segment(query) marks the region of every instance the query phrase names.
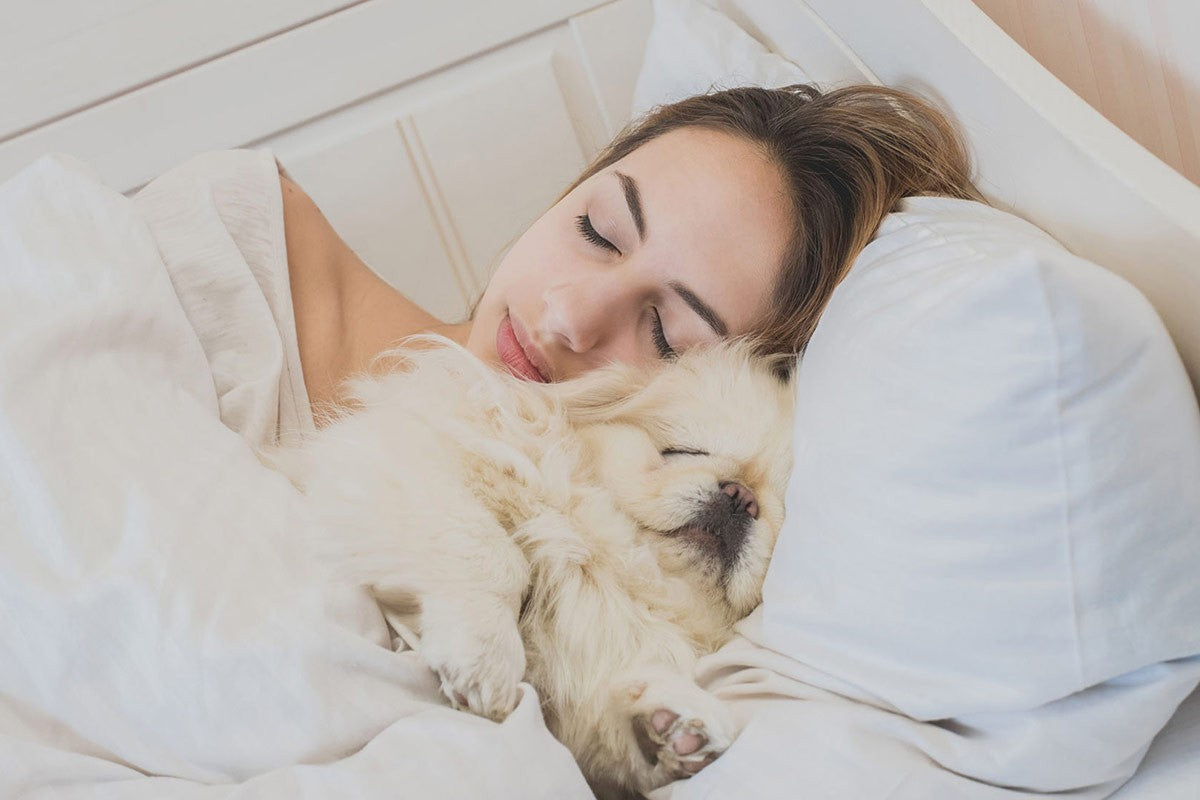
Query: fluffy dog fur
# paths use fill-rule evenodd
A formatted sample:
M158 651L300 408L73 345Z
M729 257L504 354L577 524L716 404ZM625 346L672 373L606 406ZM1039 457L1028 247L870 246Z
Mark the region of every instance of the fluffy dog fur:
M443 691L454 705L499 720L515 706L522 679L538 688L549 728L571 750L599 795L642 792L698 771L728 747L736 731L727 709L692 680L694 661L727 641L733 624L760 602L761 584L784 513L783 498L790 462L792 392L777 360L752 356L746 342L691 350L669 364L646 370L614 365L562 384L536 385L498 373L450 343L397 354L399 368L384 376L352 382L353 404L303 445L267 455L313 502L330 536L318 546L348 576L369 587L383 605L412 612L421 655L440 676Z

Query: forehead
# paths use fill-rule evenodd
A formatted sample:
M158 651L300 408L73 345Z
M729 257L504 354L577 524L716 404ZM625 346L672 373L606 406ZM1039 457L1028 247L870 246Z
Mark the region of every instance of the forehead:
M765 312L792 232L792 207L780 169L759 146L735 135L691 126L674 130L652 139L613 165L598 177L618 171L637 180L646 219L645 255L670 279L681 280L718 310L734 334L746 332Z

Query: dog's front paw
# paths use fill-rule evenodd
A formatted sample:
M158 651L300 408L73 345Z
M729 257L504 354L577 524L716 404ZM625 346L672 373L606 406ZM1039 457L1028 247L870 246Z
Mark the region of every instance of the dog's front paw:
M681 678L677 681L657 681L632 690L640 693L635 702L632 720L633 733L640 751L655 775L653 782L657 784L694 775L713 761L730 746L736 733L732 717L724 703L692 682Z
M525 651L513 613L502 607L482 608L477 606L468 613L441 615L433 625L423 619L420 647L421 656L440 677L442 691L456 709L468 709L473 713L499 721L504 719L514 708L519 698L519 683L524 675L526 664Z

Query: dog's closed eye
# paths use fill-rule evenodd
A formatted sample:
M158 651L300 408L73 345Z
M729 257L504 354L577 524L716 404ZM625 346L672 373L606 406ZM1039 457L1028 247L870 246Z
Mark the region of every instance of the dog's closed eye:
M671 456L685 455L698 456L706 456L710 455L707 451L689 448L668 448L661 451L661 456L665 458Z

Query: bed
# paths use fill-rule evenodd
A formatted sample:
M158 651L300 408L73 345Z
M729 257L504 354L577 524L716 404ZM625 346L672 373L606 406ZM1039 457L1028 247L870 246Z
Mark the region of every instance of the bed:
M70 2L70 26L46 10L29 10L25 37L8 28L10 57L24 66L0 77L7 103L0 120L0 179L6 179L46 151L68 152L88 162L107 185L129 194L196 152L236 147L267 148L312 196L350 244L388 280L439 316L464 315L500 253L630 117L653 17L650 0L509 0L505 4L319 0L256 3L244 14L234 2L114 2L105 7ZM874 81L917 89L949 106L968 134L983 190L993 202L1045 230L1075 253L1124 277L1146 296L1166 325L1195 391L1200 389L1200 189L1169 168L1099 115L1023 51L968 0L714 0L713 5L754 39L824 86ZM1113 796L1121 800L1193 800L1200 797L1200 691L1184 701L1128 783ZM197 781L223 773L196 771Z

